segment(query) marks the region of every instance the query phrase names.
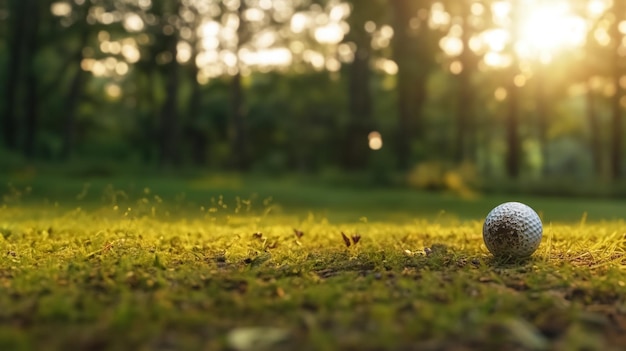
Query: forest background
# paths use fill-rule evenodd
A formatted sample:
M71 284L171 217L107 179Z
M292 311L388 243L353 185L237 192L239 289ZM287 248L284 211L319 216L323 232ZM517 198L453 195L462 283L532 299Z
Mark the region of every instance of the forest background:
M106 175L127 169L229 171L269 174L306 174L331 179L359 179L370 185L397 185L428 189L449 189L466 195L474 189L569 194L576 193L613 195L625 193L623 112L626 105L626 2L606 0L421 0L227 0L223 1L201 0L10 0L0 2L0 166L16 175L37 172L49 165L74 165L72 169L86 175Z

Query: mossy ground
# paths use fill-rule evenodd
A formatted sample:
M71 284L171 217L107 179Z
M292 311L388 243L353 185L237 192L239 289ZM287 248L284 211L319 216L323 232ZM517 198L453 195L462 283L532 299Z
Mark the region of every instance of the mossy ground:
M517 262L494 261L486 250L481 237L482 215L505 198L488 197L468 202L441 195L385 191L344 190L279 183L257 187L279 194L272 202L264 194L247 197L255 184L237 190L220 183L209 189L197 186L199 182L145 179L146 186L108 186L109 180L94 181L87 192L83 183L34 179L30 190L20 183L6 192L0 216L0 350L171 350L260 349L265 342L268 349L449 350L517 349L522 350L617 350L626 345L626 222L616 218L625 205L614 202L526 198L544 217L544 239L538 251L528 260ZM593 214L588 218L573 209Z

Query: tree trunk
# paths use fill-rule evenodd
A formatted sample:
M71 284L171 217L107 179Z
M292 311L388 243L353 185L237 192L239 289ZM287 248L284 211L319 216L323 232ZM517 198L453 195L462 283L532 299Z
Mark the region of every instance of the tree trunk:
M31 72L29 72L26 78L27 89L26 90L26 97L27 101L26 106L26 121L25 128L24 155L31 159L34 156L35 150L36 135L38 130L38 115L39 99L37 89L37 80L36 75L31 67Z
M547 175L549 161L548 144L547 136L548 128L548 116L545 86L546 82L544 79L547 75L545 67L542 63L539 63L538 71L536 75L535 88L535 97L539 139L540 147L542 158L542 168L541 170L543 175Z
M612 58L613 81L615 92L611 102L612 112L611 145L611 175L613 179L617 179L621 177L622 173L622 139L623 135L622 114L622 99L624 96L624 90L621 86L620 81L623 71L621 62L622 58L619 54L619 50L622 40L622 35L619 29L619 24L624 17L624 13L626 7L623 1L615 1L613 7L613 12L616 17L611 29L611 34L613 46Z
M244 94L242 85L241 66L238 53L240 48L250 34L246 25L243 14L245 11L245 3L242 1L237 12L239 19L239 25L237 29L237 44L234 49L237 56L237 72L232 76L231 87L231 107L232 129L232 143L231 147L233 167L238 170L247 170L249 167L247 144L246 110L244 104Z
M191 119L188 130L192 148L192 154L193 162L198 166L206 165L208 152L207 153L208 140L207 131L201 121L200 111L201 107L201 87L197 80L198 70L194 63L190 69L189 79L190 79L192 86L192 91L189 106L189 115ZM195 62L195 54L194 58L193 62Z
M392 41L393 57L398 67L396 89L397 96L398 122L396 134L396 154L399 169L406 170L411 164L411 139L422 135L422 111L426 96L426 85L432 57L432 52L429 46L430 39L428 35L428 17L418 15L418 25L413 27L411 22L416 11L413 7L414 3L408 0L393 0L392 3L394 19L393 23L394 35ZM429 6L429 2L421 5L424 11Z
M519 128L519 114L518 107L519 89L515 84L515 78L519 71L519 63L513 45L511 45L509 50L513 58L509 70L507 90L508 94L508 111L506 119L507 157L506 155L506 169L507 175L511 178L518 178L520 170L520 151ZM512 9L513 16L511 28L515 28L518 21L517 15L519 6L518 0L513 0ZM513 30L511 36L511 43L515 43L517 39Z
M413 125L412 116L413 112L410 105L411 98L407 78L402 76L401 70L399 68L397 78L397 86L396 91L397 95L398 123L396 131L396 149L397 165L400 170L405 170L409 168L411 155L411 142Z
M178 162L178 115L177 111L179 71L179 66L176 59L177 55L177 47L178 39L175 33L166 37L167 43L167 50L171 56L171 60L166 67L166 98L162 109L161 122L160 164L174 164Z
M235 75L232 76L231 87L231 102L232 126L233 130L232 141L233 165L235 169L242 170L246 170L248 167L247 142L246 121L243 92L241 81L241 74L239 70Z
M457 126L455 144L455 157L458 163L470 159L473 155L474 150L470 149L470 139L474 132L474 126L473 93L471 83L471 74L475 66L475 62L474 56L469 47L472 31L469 22L470 14L470 5L468 1L461 1L463 22L463 26L461 39L463 43L463 50L459 57L463 69L458 73L458 93L457 120Z
M371 124L372 114L371 94L369 85L370 75L369 61L370 57L368 37L363 32L365 44L364 42L357 43L357 48L354 59L349 69L349 100L350 122L348 127L346 140L347 146L344 151L344 158L343 163L345 168L354 170L359 169L363 169L367 164L369 152L367 137L372 128Z
M89 33L86 29L81 36L80 43L76 55L76 71L70 85L69 91L67 97L65 110L63 146L62 147L61 156L64 160L70 158L74 152L76 133L76 115L79 103L82 97L82 93L86 77L86 72L82 70L81 63L84 57L83 54L83 49L86 45L88 40Z
M23 152L29 158L33 157L37 130L38 128L38 105L39 100L38 93L37 74L35 64L35 60L38 44L37 40L39 27L39 8L36 1L28 1L29 6L28 12L31 17L30 25L26 27L25 54L25 61L27 64L25 98L26 113L25 126L25 135Z
M22 47L24 31L27 19L26 8L26 1L14 0L10 1L12 16L9 44L9 53L7 69L7 75L5 87L5 107L3 115L3 132L4 144L6 148L12 150L17 148L17 116L16 103L20 82L19 75L23 61L22 54Z
M592 88L591 79L587 79L586 109L590 132L590 147L592 154L592 159L594 171L594 174L598 176L603 173L601 142L600 127L596 111L594 93Z
M507 175L511 178L516 178L519 176L520 168L520 151L519 128L519 119L518 102L519 88L514 84L513 73L509 78L510 81L508 87L508 111L506 121L507 152L506 163L506 167Z
M411 15L409 11L409 5L407 0L392 0L394 20L393 24L394 34L392 39L393 57L398 67L396 86L398 117L398 121L396 133L396 149L397 165L399 169L404 170L408 169L410 165L411 151L411 138L413 134L414 123L417 123L413 108L411 93L412 81L410 74L411 69L410 65L411 57L410 46L409 23Z

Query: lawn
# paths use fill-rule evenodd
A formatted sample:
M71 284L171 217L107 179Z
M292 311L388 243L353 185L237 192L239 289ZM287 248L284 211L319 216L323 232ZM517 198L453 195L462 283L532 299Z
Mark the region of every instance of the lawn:
M0 350L282 350L391 350L477 350L500 349L537 350L619 350L626 344L626 224L621 218L626 205L618 201L527 197L481 196L467 201L451 195L392 189L349 188L293 179L265 179L217 175L198 177L95 178L91 179L43 176L7 178L0 215ZM517 262L495 261L486 250L481 237L482 218L492 207L507 200L523 201L536 209L544 220L544 239L538 251L529 260Z

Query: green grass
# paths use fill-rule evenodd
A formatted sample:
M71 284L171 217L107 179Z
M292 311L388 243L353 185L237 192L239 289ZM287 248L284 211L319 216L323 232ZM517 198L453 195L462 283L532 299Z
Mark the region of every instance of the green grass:
M620 219L626 205L616 201L527 197L485 196L465 201L450 195L383 189L352 189L287 178L275 180L229 176L193 177L102 178L89 180L41 176L19 180L9 179L0 213L0 350L170 350L259 349L267 342L267 349L452 350L518 349L523 350L618 350L626 344L626 223ZM507 200L520 200L534 207L544 218L544 241L530 260L518 262L495 261L487 252L481 237L482 218L494 205ZM358 242L347 247L341 233L361 236ZM255 341L249 349L242 344Z

